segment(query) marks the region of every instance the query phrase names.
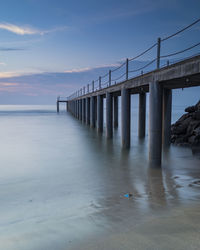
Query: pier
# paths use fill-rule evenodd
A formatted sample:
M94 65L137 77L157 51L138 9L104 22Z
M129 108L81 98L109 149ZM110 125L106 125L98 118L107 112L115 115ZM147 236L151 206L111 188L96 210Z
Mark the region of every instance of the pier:
M127 60L121 65L117 69L111 70L105 75L92 82L92 84L82 88L74 93L65 100L61 100L57 101L57 109L59 112L59 102L66 102L68 111L75 117L92 128L97 128L98 133L103 133L103 121L104 99L106 99L106 137L111 140L113 136L113 129L118 127L118 97L121 96L121 140L122 148L126 149L130 149L131 135L130 129L131 127L131 95L139 95L138 138L145 138L146 122L146 95L149 91L149 126L148 130L149 142L149 164L153 167L161 167L162 155L162 151L163 147L168 147L170 144L172 101L172 93L173 89L200 86L200 54L194 55L170 64L168 60L163 66L162 60L170 58L171 56L178 55L198 47L200 43L195 44L181 51L177 51L167 55L161 55L161 44L192 26L192 24L178 32L163 39L158 38L156 43L136 57ZM130 70L130 62L142 56L151 50L156 48L156 58L139 69ZM115 79L112 78L112 74L125 68L122 74ZM154 64L156 69L152 69L144 73L146 68ZM134 72L138 75L131 76Z
M65 103L66 105L66 109L68 112L68 107L67 102L68 104L67 98L58 96L57 99L56 105L58 114L60 110L59 111L60 105L58 104L62 103Z

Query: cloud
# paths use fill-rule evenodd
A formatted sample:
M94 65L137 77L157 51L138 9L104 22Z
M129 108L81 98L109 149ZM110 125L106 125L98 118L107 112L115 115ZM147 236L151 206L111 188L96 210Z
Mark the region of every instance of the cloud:
M18 72L0 72L0 78L5 78L18 77L24 75L25 75L25 74Z
M111 67L109 68L117 67L121 64L119 63L115 63L117 64L107 64L94 67L79 68L75 68L70 70L65 70L64 73L80 73L90 71L97 69L101 69Z
M6 30L19 35L24 35L28 34L29 35L38 34L42 33L40 31L29 27L24 27L20 26L22 27L13 24L7 23L0 23L0 29Z
M29 44L29 45L31 44L38 43L44 40L42 39L44 38L40 37L38 38L33 39L31 38L32 39L29 38L25 40L19 40L21 41L17 40L19 41L15 40L9 41L8 40L3 42L1 40L0 42L0 46L20 46L18 45L23 46Z
M26 50L24 48L0 48L0 51L19 51Z
M14 33L18 35L42 35L54 32L66 30L68 27L66 26L53 28L48 30L42 30L36 29L32 27L24 26L19 26L14 24L8 23L4 22L6 23L0 23L0 29L9 31L10 32Z
M0 62L1 67L2 66L6 66L6 63L2 62Z
M13 86L17 86L20 84L18 83L4 82L0 82L0 86L5 86L6 87Z

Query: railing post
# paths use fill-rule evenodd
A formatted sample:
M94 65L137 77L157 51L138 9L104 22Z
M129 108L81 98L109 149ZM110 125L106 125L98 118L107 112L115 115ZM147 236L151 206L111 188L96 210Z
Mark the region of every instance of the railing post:
M99 91L101 88L101 75L99 78Z
M129 59L127 57L126 62L126 80L128 80L128 76L129 66L128 68L129 64L128 66L129 62Z
M92 92L94 92L94 81L92 81Z
M109 70L109 86L111 86L111 70Z
M167 66L169 66L169 60L167 60Z
M158 38L157 43L157 69L161 68L160 67L160 57L161 43L161 38Z
M87 84L87 93L89 93L89 84Z
M85 85L83 88L83 95L85 95Z

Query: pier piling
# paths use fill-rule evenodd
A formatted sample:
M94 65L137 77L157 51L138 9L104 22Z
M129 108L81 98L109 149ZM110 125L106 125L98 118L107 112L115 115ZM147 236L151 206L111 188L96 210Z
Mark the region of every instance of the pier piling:
M163 135L162 136L163 140L163 146L165 147L169 147L170 143L171 135L171 121L172 103L172 90L170 89L163 89Z
M112 104L113 99L112 94L109 92L107 92L106 95L106 135L108 139L111 139L113 136L113 102Z
M88 98L90 97L86 98L86 124L89 125L90 125L90 98Z
M123 88L121 91L121 124L122 142L122 148L126 149L130 148L130 132L131 114L131 104L130 91L127 89Z
M162 148L162 93L163 95L162 86L157 82L151 82L149 86L149 92L150 90L149 99L149 163L151 167L159 167L161 166Z
M103 96L99 95L97 97L97 131L100 133L104 132L103 131Z
M90 101L91 107L90 112L91 110L90 115L90 126L93 128L95 128L96 122L96 118L95 120L96 115L95 112L96 114L95 109L95 96L92 96Z
M85 123L85 113L86 109L85 106L86 106L85 103L86 105L85 98L83 98L82 101L82 122Z
M114 96L113 101L114 99L114 128L117 128L118 126L118 96Z
M145 137L146 121L146 93L140 93L139 96L139 111L138 128L138 135L140 139L144 138Z
M59 101L57 101L57 113L59 113Z

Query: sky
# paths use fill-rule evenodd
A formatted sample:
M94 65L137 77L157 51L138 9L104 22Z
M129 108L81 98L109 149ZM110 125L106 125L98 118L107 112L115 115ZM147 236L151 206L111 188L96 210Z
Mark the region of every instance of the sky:
M127 58L132 58L156 42L158 37L164 38L191 23L199 18L200 0L194 0L142 0L138 1L134 0L72 0L1 0L0 17L0 104L54 104L58 95L66 96L97 79L101 75L116 67ZM188 47L199 42L200 32L200 22L189 30L166 42L161 47L161 53L165 54L174 52ZM132 68L136 68L153 59L157 52L153 50L132 64ZM199 52L200 46L181 56L185 57ZM181 58L170 58L171 62ZM198 93L194 89L194 94Z

